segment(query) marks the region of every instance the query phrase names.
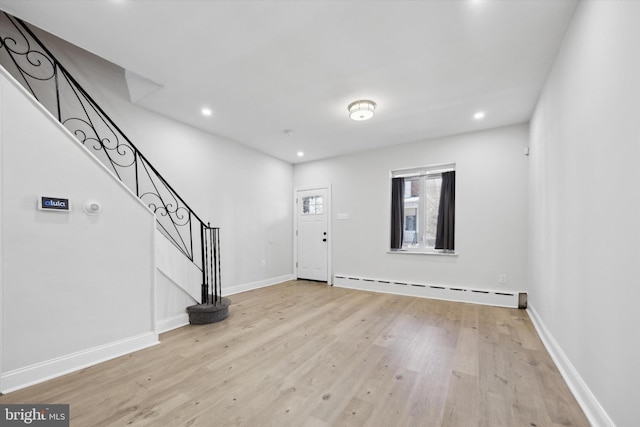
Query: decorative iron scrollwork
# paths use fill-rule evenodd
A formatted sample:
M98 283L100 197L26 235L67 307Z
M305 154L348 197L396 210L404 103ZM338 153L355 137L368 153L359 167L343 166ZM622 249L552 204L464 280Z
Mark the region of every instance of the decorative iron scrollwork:
M11 56L17 69L24 75L32 79L44 81L53 79L56 73L56 69L55 62L48 57L44 52L34 49L29 39L25 33L13 20L10 16L5 14L6 19L13 25L7 28L14 31L9 31L0 37L0 49L4 48Z

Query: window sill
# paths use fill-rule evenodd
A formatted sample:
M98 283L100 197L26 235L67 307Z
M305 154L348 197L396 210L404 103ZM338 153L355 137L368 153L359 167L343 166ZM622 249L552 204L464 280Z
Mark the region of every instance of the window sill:
M424 251L410 250L402 249L400 250L387 250L387 254L402 254L421 255L425 255L446 256L458 256L458 254L454 252L429 251Z

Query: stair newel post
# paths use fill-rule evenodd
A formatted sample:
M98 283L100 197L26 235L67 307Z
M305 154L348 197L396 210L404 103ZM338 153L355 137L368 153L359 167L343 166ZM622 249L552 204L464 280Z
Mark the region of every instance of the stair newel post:
M214 293L213 298L214 296L214 303L218 303L218 298L219 294L218 291L218 278L217 263L219 255L217 238L218 234L218 228L211 228L212 233L213 247L214 248L213 257L211 261L212 263L213 278L214 284L213 282Z
M208 237L211 243L209 256L207 259L207 267L210 273L209 281L212 286L211 293L211 303L215 305L217 299L217 295L215 287L215 278L214 261L216 254L216 248L214 239L213 230L210 226L210 221L207 224ZM213 283L211 283L213 277Z
M210 223L206 224L202 223L203 245L203 251L204 263L202 267L203 273L206 277L207 283L210 284L209 291L211 295L207 295L207 302L187 307L187 311L189 315L189 320L191 324L205 324L214 323L226 319L229 313L230 299L222 297L220 273L221 269L220 256L221 252L220 247L220 229L216 227L211 227Z
M219 297L219 301L222 302L221 279L221 259L220 236L220 229L216 227L215 231L216 243L216 255L215 259L216 267L215 279L216 293Z
M208 299L208 292L207 269L206 265L207 255L207 241L206 236L205 225L200 221L201 235L201 248L202 270L202 277L201 300L202 304L206 304Z

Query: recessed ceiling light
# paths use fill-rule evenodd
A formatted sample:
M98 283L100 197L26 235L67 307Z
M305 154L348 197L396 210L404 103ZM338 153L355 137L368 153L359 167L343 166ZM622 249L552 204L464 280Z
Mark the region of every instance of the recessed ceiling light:
M358 121L362 121L367 120L373 117L376 106L377 106L375 102L370 100L360 100L352 102L348 105L349 117L353 120Z
M298 151L297 154L298 157L302 157L304 156L304 152L300 151Z
M481 111L474 113L473 118L476 120L480 120L484 118L486 114L482 111Z
M201 113L203 116L207 116L207 117L212 115L213 113L211 109L205 107L201 109Z

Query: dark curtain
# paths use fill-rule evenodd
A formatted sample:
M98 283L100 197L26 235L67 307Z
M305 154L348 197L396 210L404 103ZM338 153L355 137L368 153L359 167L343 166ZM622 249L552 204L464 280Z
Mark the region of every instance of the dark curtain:
M438 216L435 249L454 250L455 213L455 171L442 172L442 182Z
M404 178L392 178L392 185L391 210L391 249L401 249L403 242L403 233L404 225L403 227L404 213Z

